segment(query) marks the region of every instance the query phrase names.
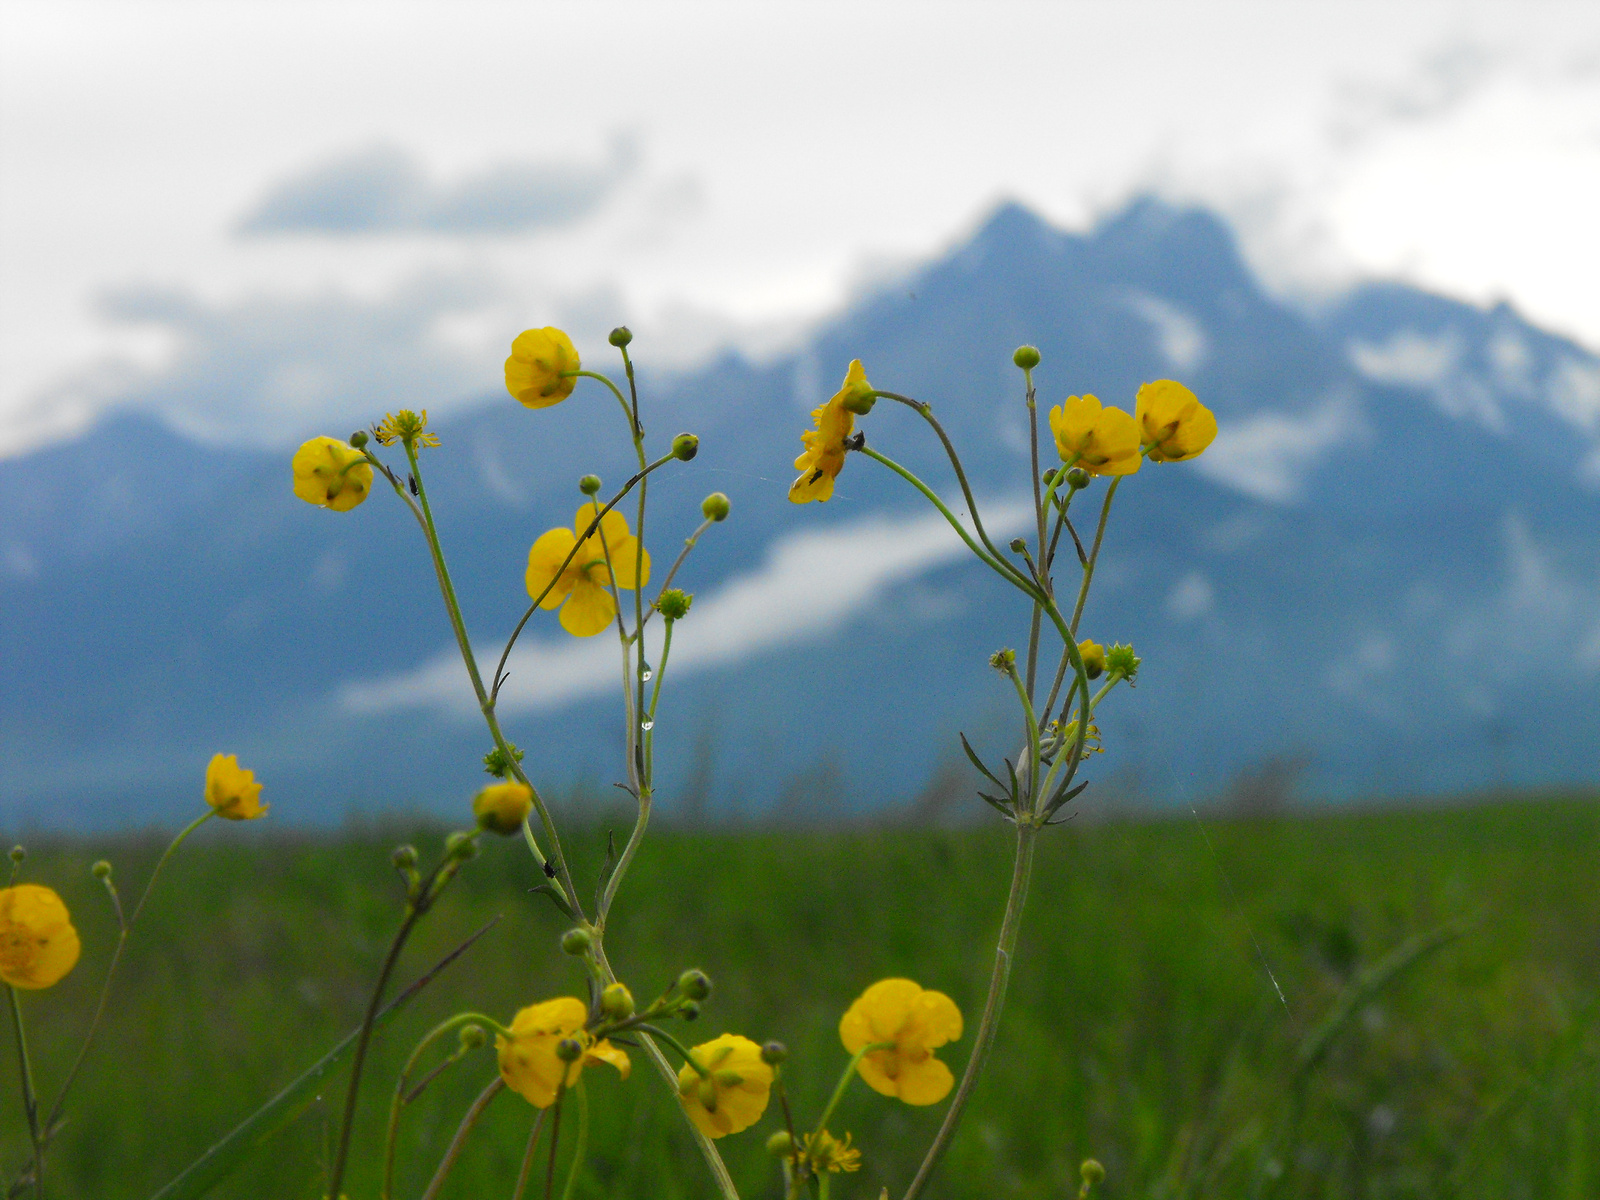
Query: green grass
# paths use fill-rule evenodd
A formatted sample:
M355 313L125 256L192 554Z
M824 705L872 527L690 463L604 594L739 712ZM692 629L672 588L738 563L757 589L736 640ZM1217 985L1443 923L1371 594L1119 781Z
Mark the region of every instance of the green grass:
M1044 841L1006 1018L991 1065L933 1193L945 1197L1073 1197L1084 1156L1106 1164L1103 1197L1479 1197L1575 1200L1600 1194L1600 805L1553 800L1456 809L1237 822L1216 819L1068 825ZM214 823L176 857L134 938L108 1022L51 1159L50 1197L142 1200L354 1025L399 911L387 854L400 830L304 840ZM835 1032L839 1014L868 982L900 973L951 994L975 1026L1009 869L1004 832L889 828L843 832L665 832L652 836L625 885L609 939L614 964L642 998L691 965L706 968L717 985L693 1038L730 1031L787 1041L799 1118L816 1113L845 1060ZM399 1062L433 1021L467 1007L508 1019L521 1004L582 989L578 970L555 946L565 922L539 895L521 844L495 840L426 921L401 970L408 980L497 912L505 919L385 1034L376 1050L348 1196L374 1198L382 1113ZM629 1082L600 1067L586 1074L594 1116L579 1197L707 1197L705 1172L662 1085L639 1055ZM136 891L162 842L33 845L25 877L60 889L84 934L84 960L67 982L24 999L46 1097L68 1063L110 949L112 926L88 863L109 854L125 894ZM840 1200L897 1192L909 1179L943 1109L913 1110L856 1085L832 1125L864 1149L863 1171L838 1180ZM316 1106L215 1194L313 1200L342 1090L341 1074ZM399 1196L416 1200L465 1107L495 1070L488 1050L451 1069L406 1115ZM1293 1054L1357 974L1410 936L1462 918L1473 927L1356 1008L1318 1068L1296 1081ZM445 1196L508 1197L532 1110L508 1093L490 1109ZM777 1119L772 1111L760 1127L721 1143L745 1196L777 1195L776 1175L761 1146ZM27 1154L8 1036L0 1067L0 1164L12 1170ZM570 840L591 882L604 833L596 825ZM942 1052L959 1071L970 1037ZM417 839L433 854L437 830Z

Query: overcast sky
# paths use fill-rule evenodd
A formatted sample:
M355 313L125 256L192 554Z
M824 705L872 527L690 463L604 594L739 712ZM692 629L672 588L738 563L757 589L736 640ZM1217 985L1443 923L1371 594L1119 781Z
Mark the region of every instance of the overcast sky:
M1018 198L1058 223L1079 229L1142 189L1215 207L1235 222L1257 267L1273 286L1307 296L1363 275L1400 276L1480 303L1507 297L1535 320L1600 348L1600 5L1543 3L848 3L450 4L0 0L0 454L75 430L107 405L144 405L205 436L279 444L400 401L435 406L496 388L508 340L528 325L564 323L593 345L620 319L635 326L643 359L684 364L727 342L761 354L782 346L861 290L960 239L999 198Z

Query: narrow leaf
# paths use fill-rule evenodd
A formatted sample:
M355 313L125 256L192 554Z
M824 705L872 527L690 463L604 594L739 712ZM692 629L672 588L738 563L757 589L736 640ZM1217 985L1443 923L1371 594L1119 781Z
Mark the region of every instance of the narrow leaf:
M972 763L981 773L998 787L1004 788L1004 784L988 770L970 745L963 733L958 733L960 741L967 756Z
M606 856L600 873L595 895L595 904L598 909L607 884L615 869L617 861L617 855L613 830L607 830L607 837Z

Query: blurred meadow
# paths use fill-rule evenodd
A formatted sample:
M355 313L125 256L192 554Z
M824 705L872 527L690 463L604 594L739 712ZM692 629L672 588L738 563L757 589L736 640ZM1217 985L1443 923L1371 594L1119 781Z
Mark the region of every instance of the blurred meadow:
M1241 818L1190 814L1161 820L1073 822L1045 841L997 1055L934 1189L939 1197L1056 1197L1076 1194L1078 1162L1092 1154L1106 1165L1105 1197L1592 1197L1600 1186L1600 889L1600 809L1590 796L1482 799L1463 807ZM135 934L105 1032L52 1161L58 1199L146 1197L355 1024L400 905L387 854L399 839L437 845L440 828L385 823L324 837L208 828L176 858ZM696 1032L736 1030L789 1043L797 1108L816 1111L842 1062L836 1021L866 980L904 972L948 992L970 1017L979 1005L1008 868L1001 830L887 822L838 830L730 827L662 830L638 861L609 937L613 961L641 998L696 964L716 982ZM580 971L554 947L567 922L528 887L528 862L520 842L495 840L467 869L409 948L399 978L409 982L492 917L499 923L380 1034L358 1135L378 1136L394 1075L414 1041L438 1019L466 1005L505 1021L518 1006L577 987ZM701 1197L704 1172L660 1082L641 1059L626 1084L605 1068L587 1073L593 1124L578 1196ZM28 876L57 884L84 933L85 964L29 1012L47 1092L85 1019L114 928L88 866L108 851L125 894L140 882L164 842L154 834L91 844L45 838L31 844ZM939 1117L854 1088L837 1123L864 1149L863 1165L835 1194L867 1198L908 1178ZM343 1074L334 1073L327 1093L214 1194L229 1197L316 1198ZM454 1066L407 1112L399 1191L420 1192L468 1102L495 1073L491 1049ZM443 1196L499 1195L515 1172L533 1111L514 1095L498 1099ZM778 1123L775 1105L755 1132L722 1143L745 1194L771 1193L778 1177L761 1144ZM1461 932L1370 989L1365 974L1409 941L1455 924ZM580 879L597 870L604 827L581 821L570 838ZM26 1154L19 1123L6 1121L0 1153L10 1163ZM370 1159L348 1183L352 1198L377 1192ZM1307 1068L1296 1058L1320 1031L1327 1053Z

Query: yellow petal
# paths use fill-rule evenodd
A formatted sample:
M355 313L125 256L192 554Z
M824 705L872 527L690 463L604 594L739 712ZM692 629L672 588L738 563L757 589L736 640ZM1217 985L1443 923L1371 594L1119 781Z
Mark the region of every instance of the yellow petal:
M627 1079L631 1071L631 1061L625 1051L612 1045L608 1040L601 1040L589 1049L586 1058L592 1061L605 1063L615 1068L623 1079Z
M922 1045L931 1049L960 1038L963 1030L963 1021L959 1009L947 995L937 991L923 990L913 1004L912 1018L919 1030Z
M936 1103L945 1098L953 1087L954 1079L949 1067L936 1057L930 1056L919 1062L904 1064L898 1080L898 1096L903 1102L913 1105L928 1105Z
M899 1058L892 1050L867 1054L860 1062L857 1069L860 1076L868 1085L881 1094L896 1098L899 1094L897 1078L899 1067Z
M789 490L788 497L791 502L801 504L816 501L827 501L834 491L834 477L819 469L813 468L796 479Z
M559 619L561 626L574 636L586 637L601 633L610 623L617 613L610 590L586 577L581 576L576 579L560 613Z
M614 546L629 535L629 528L625 516L615 509L611 509L603 516L599 527L592 536L597 542L602 534L608 544ZM580 537L588 530L601 506L592 501L580 507L574 516L574 531Z
M540 608L553 609L562 603L578 575L576 560L568 564L563 572L562 565L578 541L570 530L558 527L550 530L540 536L530 549L524 584L531 599L545 593Z

